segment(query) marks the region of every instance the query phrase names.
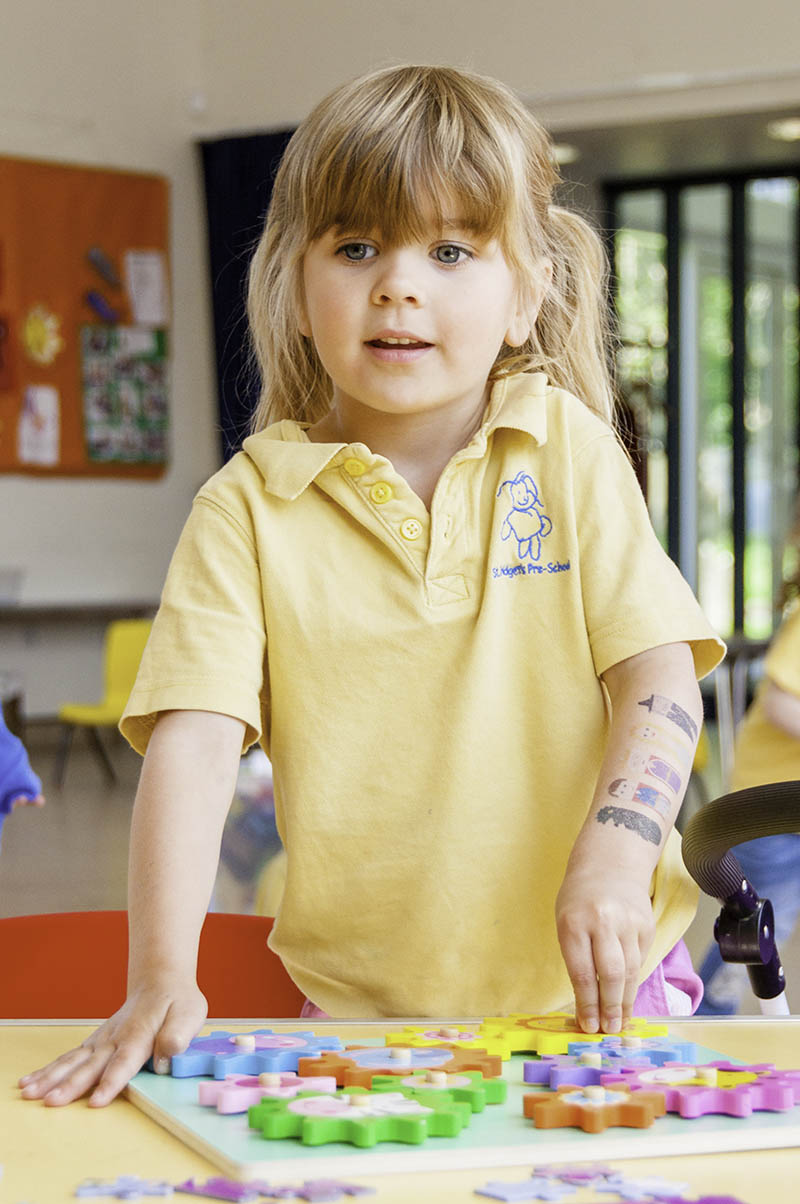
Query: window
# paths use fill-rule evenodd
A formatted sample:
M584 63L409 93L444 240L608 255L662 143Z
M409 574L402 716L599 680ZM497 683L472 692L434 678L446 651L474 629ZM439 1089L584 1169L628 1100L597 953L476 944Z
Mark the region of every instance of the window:
M621 394L634 419L646 460L645 488L656 532L694 588L707 616L724 637L737 633L758 640L772 633L775 600L782 573L783 543L793 514L798 482L798 310L800 190L797 173L609 184L605 194L612 221L614 292L620 338L618 372Z

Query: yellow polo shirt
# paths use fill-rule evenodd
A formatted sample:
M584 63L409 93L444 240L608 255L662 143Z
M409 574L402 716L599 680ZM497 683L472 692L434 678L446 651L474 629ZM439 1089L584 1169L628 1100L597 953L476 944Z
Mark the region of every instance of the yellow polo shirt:
M736 733L735 756L730 789L735 790L777 781L792 781L800 778L800 741L768 720L764 712L763 695L770 681L786 692L800 697L800 605L795 604L785 617L768 650L764 663L764 676L757 689L755 698Z
M243 449L199 492L170 567L158 616L121 728L134 747L143 752L158 711L175 708L219 711L246 721L246 745L260 738L272 761L278 827L288 853L286 889L270 942L303 992L331 1016L472 1016L568 1006L572 993L555 934L554 903L570 850L590 804L607 734L608 712L599 674L623 659L662 643L689 641L700 676L712 670L723 650L683 579L657 543L630 464L609 429L572 395L549 386L543 374L526 374L496 384L479 433L444 468L429 511L388 461L360 444L313 444L300 424L285 420L246 440ZM657 936L643 973L648 974L681 936L695 912L696 892L681 864L678 836L672 835L653 879Z

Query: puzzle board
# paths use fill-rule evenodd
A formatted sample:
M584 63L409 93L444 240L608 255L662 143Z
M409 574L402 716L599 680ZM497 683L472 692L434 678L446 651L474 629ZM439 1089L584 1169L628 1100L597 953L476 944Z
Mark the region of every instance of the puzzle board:
M420 1145L381 1143L367 1150L340 1143L311 1147L293 1139L268 1141L248 1128L246 1114L222 1115L197 1103L198 1078L179 1079L142 1072L128 1086L128 1098L140 1109L218 1167L226 1175L244 1180L278 1175L301 1178L462 1169L522 1166L530 1163L680 1155L800 1146L800 1105L785 1113L754 1113L745 1120L717 1115L688 1120L669 1114L647 1129L611 1128L597 1135L574 1129L540 1130L522 1115L522 1095L534 1089L523 1082L523 1062L532 1055L520 1054L503 1063L503 1075L509 1085L506 1104L486 1106L456 1138L429 1138ZM701 1061L727 1060L728 1055L700 1046ZM358 1040L361 1045L382 1045L384 1041L372 1038Z

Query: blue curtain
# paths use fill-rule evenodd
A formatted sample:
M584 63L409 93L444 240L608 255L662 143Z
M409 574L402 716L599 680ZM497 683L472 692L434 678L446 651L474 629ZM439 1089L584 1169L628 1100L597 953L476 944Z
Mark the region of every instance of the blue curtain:
M249 359L245 310L246 283L249 261L262 229L271 194L273 180L282 154L293 130L208 140L200 143L206 198L210 277L217 373L220 451L222 460L227 460L240 446L249 429L250 416L258 394L258 381Z

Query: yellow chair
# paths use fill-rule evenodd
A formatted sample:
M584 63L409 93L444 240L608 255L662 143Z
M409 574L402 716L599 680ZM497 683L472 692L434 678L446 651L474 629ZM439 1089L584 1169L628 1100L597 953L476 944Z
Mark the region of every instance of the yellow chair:
M133 685L152 624L150 619L130 619L111 622L106 631L104 647L104 697L97 704L68 703L61 706L57 716L62 726L62 738L57 757L54 779L58 787L63 783L67 761L77 726L85 728L93 748L111 782L116 782L116 772L98 733L100 727L115 728L119 722Z

